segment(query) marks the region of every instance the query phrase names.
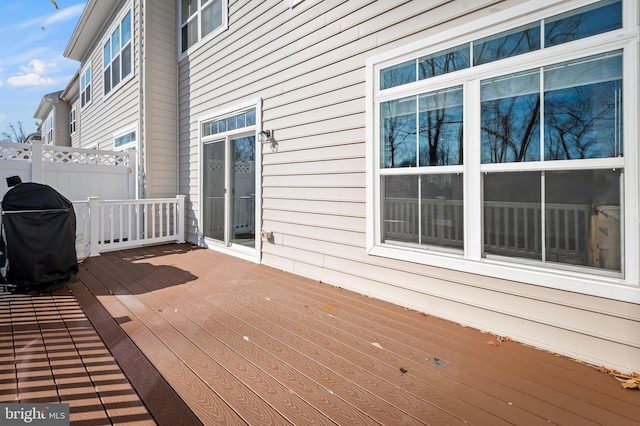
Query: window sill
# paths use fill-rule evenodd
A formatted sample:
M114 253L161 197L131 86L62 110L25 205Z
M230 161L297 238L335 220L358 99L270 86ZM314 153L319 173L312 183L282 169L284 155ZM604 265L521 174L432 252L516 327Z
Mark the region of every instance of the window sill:
M565 291L633 303L640 303L640 288L632 280L585 273L541 267L525 264L516 264L494 259L472 259L464 258L460 255L385 245L372 246L368 251L368 255L388 258L478 275Z

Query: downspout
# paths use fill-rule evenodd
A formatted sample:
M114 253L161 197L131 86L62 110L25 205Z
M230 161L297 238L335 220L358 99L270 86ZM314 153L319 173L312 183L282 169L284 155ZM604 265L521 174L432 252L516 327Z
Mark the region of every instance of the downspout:
M146 143L145 139L146 135L145 129L146 125L145 90L144 86L146 83L144 72L144 56L143 34L144 30L143 23L146 22L143 18L143 14L146 10L146 0L138 0L138 16L137 18L138 24L137 28L138 44L139 88L138 98L139 112L139 123L137 143L138 171L135 199L146 198L146 171L147 157L146 152L142 151L146 148Z

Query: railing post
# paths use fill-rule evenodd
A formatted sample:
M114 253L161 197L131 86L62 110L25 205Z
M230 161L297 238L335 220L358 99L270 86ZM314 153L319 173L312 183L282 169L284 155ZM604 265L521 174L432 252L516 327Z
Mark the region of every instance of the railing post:
M100 247L99 224L99 197L88 197L89 205L89 209L90 231L90 255L91 257L100 255Z
M34 141L31 144L32 153L31 160L31 176L30 178L31 182L40 183L44 183L44 179L43 164L44 161L43 156L43 146L42 142Z
M176 235L178 243L185 243L185 195L181 194L177 196L177 213L175 218L175 222L177 229Z

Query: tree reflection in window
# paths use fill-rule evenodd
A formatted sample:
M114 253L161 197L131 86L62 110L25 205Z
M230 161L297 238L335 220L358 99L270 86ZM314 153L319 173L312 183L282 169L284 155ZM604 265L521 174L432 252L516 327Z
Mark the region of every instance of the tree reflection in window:
M548 47L622 28L622 0L606 0L559 15L550 18L545 21L545 47Z
M419 79L421 80L437 76L464 69L470 67L470 46L467 42L467 44L449 49L419 58L418 63Z
M426 166L458 165L462 163L463 127L463 94L462 85L457 87L381 103L381 154L382 167L388 168Z
M381 133L382 167L388 168L403 167L416 167L416 97L413 96L381 103L381 120L382 126Z
M545 160L562 160L615 157L623 155L622 134L622 52L614 52L609 54L592 57L544 68L545 81L544 108L545 136Z
M539 148L540 139L539 130L540 104L539 70L519 73L487 80L481 82L481 153L482 163L495 163L535 161L540 159Z
M541 46L540 37L540 23L536 22L531 24L493 35L473 42L473 65L479 65L533 51L539 50Z
M419 166L431 166L454 165L462 164L463 142L463 88L459 86L455 88L419 95L419 123L420 127L419 140Z

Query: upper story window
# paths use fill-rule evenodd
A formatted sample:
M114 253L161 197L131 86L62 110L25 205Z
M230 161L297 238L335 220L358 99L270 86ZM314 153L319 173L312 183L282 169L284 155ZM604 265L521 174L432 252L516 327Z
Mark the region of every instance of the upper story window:
M180 14L181 32L180 30L181 46L181 53L185 52L192 46L204 38L210 35L216 34L226 28L227 22L227 0L181 0Z
M103 46L104 93L107 94L117 87L121 83L132 73L133 61L132 54L131 11L129 11L118 25L113 31Z
M92 98L91 93L91 83L92 79L91 74L91 67L89 64L81 74L80 89L81 107L88 105L91 101Z
M69 113L69 134L71 135L75 134L76 130L76 108L72 108Z
M622 28L622 0L605 0L580 8L486 37L473 40L464 44L391 66L380 69L380 89L386 89L433 77L471 67L489 63L545 48L554 46Z
M45 129L45 144L50 145L52 145L54 141L53 139L54 137L54 127L53 114L54 113L50 114L46 120Z
M424 48L407 58L405 50L395 62L392 51L367 62L371 96L367 159L372 175L367 214L373 218L367 232L369 253L509 279L557 287L579 292L584 291L585 275L592 286L590 294L609 294L600 284L622 283L637 285L638 271L634 266L639 250L637 241L624 235L636 235L638 218L637 206L637 106L640 97L634 82L635 75L624 71L637 69L638 37L631 24L625 29L623 8L636 17L637 5L633 0L607 0L596 2L585 0L562 4L561 12L546 17L542 7L530 23L487 36L486 30L496 23L479 21L475 24L482 37L459 38L453 30L436 41L424 40ZM501 21L503 29L510 23L508 10ZM534 13L537 6L533 2L526 6ZM553 269L554 280L547 279Z

